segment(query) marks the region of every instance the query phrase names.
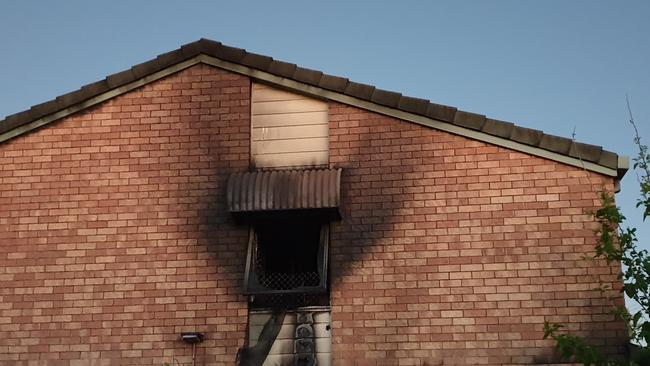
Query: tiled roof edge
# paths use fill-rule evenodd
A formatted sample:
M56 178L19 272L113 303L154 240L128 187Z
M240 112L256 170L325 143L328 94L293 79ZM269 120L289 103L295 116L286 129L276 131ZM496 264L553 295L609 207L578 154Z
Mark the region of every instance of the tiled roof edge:
M458 110L454 107L436 104L424 99L410 97L369 85L352 82L347 79L304 68L266 56L249 52L245 50L224 45L219 42L206 39L201 39L128 69L108 76L104 79L58 97L47 102L36 105L27 110L11 115L0 121L0 135L7 132L90 99L115 88L125 85L202 54L264 72L383 106L437 120L541 149L566 156L575 158L615 170L619 168L619 156L598 146L580 143L567 138L546 134L540 131L518 126L512 123L487 118L483 115Z

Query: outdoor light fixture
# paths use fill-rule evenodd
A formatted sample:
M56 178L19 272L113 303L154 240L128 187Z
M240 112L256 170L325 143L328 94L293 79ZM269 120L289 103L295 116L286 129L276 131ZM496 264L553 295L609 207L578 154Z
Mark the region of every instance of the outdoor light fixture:
M181 333L181 340L186 343L192 345L192 365L195 366L195 352L196 344L201 342L204 340L204 336L202 333L196 332L185 332Z
M185 333L181 333L181 340L189 344L194 344L202 342L205 336L201 333L195 332L183 332Z

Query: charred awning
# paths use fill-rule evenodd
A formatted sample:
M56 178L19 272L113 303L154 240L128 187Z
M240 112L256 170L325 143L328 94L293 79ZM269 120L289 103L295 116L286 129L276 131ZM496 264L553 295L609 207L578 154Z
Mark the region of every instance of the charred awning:
M338 216L338 209L340 202L340 185L341 169L315 169L311 170L279 170L236 173L229 177L227 191L227 202L229 211L237 216L257 215L281 211L296 211L302 213L333 213Z

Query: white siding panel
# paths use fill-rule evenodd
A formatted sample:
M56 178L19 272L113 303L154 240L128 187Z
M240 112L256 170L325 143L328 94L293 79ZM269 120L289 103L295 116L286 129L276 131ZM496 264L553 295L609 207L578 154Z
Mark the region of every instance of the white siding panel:
M294 355L279 354L277 355L268 355L262 366L294 366ZM319 366L332 366L332 357L331 353L320 353L316 352L317 364Z
M319 137L324 138L328 138L328 125L318 124L316 125L292 126L287 126L272 128L265 127L259 128L254 128L252 131L252 141L263 140L292 139L303 138L314 138Z
M328 108L326 103L317 100L309 99L304 99L300 100L275 101L261 102L252 102L252 114L255 115L276 114L297 113L321 111L327 111Z
M299 153L295 152L289 153L267 154L258 154L252 156L256 167L275 167L279 168L300 167L307 167L327 165L328 163L328 151L319 151L317 152L305 152Z
M286 313L281 329L263 365L264 366L293 366L294 358L294 337L296 325L296 314L293 310ZM314 337L316 356L319 366L331 366L332 359L331 348L331 314L328 308L322 307L315 307L311 308L305 308L301 311L313 313L314 326L315 338ZM270 311L249 311L249 345L255 345L264 325L271 315Z
M252 115L251 152L253 166L264 168L282 168L324 166L329 163L329 141L328 104L320 100L294 93L259 84L253 84L251 111Z
M318 112L310 112L282 114L260 115L253 116L254 128L271 127L293 126L304 125L322 124L327 125L328 119L328 111L320 111Z
M254 102L277 101L296 100L305 100L310 98L305 96L281 90L268 88L253 88L252 101Z
M252 343L256 342L264 325L271 318L271 312L262 310L253 310L249 312L249 338ZM316 308L304 308L303 312L312 312L315 325L322 325L326 326L331 324L331 315L329 310L322 310L324 307L318 307ZM295 328L296 320L296 311L290 311L286 313L283 323L283 328L288 327ZM317 337L324 337L319 335L320 328L316 326L315 330ZM281 333L285 330L281 329Z
M294 351L294 339L276 339L271 348L268 355L276 354L288 354L292 355ZM316 353L331 353L331 338L315 338L314 341Z
M261 154L289 153L292 152L307 152L328 150L328 137L322 137L320 138L285 139L253 141L252 146L252 155Z

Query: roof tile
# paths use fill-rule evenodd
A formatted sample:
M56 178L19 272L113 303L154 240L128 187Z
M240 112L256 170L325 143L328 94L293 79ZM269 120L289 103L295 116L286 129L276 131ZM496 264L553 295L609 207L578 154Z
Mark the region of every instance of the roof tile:
M215 56L221 51L222 51L223 44L219 42L203 38L198 41L193 43L199 43L200 45L200 49L201 53L208 55Z
M198 41L194 42L183 45L180 49L184 58L191 58L196 56L200 54L205 46L206 41L205 39L201 39Z
M430 118L440 120L440 121L451 122L453 121L456 113L457 113L457 109L454 107L447 106L434 103L429 103L429 106L427 107L426 116Z
M406 96L402 96L399 101L398 108L408 112L421 115L425 114L430 103L428 100Z
M571 139L561 137L552 135L544 134L539 144L540 148L551 151L566 155L569 151L572 143Z
M292 78L297 68L296 64L289 63L277 60L274 60L269 66L267 70L270 73L280 76L288 78Z
M513 123L487 118L483 126L482 131L488 134L504 138L508 138L511 136L514 125Z
M165 68L176 64L184 60L183 55L181 48L162 54L157 57L158 63L161 68Z
M380 89L375 89L370 98L371 101L378 104L394 108L397 107L398 104L402 95L399 93L391 92L386 90Z
M577 142L573 142L569 151L569 156L577 158L583 160L591 162L598 162L600 159L602 151L602 147L594 145L586 144Z
M318 86L322 88L338 92L343 92L346 88L349 81L347 78L343 78L326 74L323 74L319 82Z
M293 78L299 81L312 85L318 85L319 82L323 74L322 72L305 68L297 67L293 76Z
M61 106L68 106L79 103L87 99L88 97L87 95L80 90L77 90L72 92L64 94L56 98L59 102L60 107Z
M109 90L110 90L107 83L105 79L93 83L82 86L81 91L90 97L103 93Z
M154 73L161 70L160 66L157 59L155 59L133 66L131 69L133 73L136 78L141 78Z
M59 105L56 99L35 105L30 108L30 112L33 119L37 119L45 115L53 113L60 109Z
M231 62L236 63L240 62L245 56L247 52L243 49L227 46L217 42L217 44L213 44L204 48L210 55L223 60Z
M116 73L109 76L106 79L109 88L115 88L121 86L130 82L134 81L136 78L131 69L128 69L121 72Z
M274 60L270 57L248 52L245 56L244 56L240 62L245 65L254 68L265 71L267 70L269 66Z
M542 131L521 127L515 126L510 137L511 140L524 144L534 146L538 146L541 140L543 133Z
M478 114L462 111L457 111L454 118L453 123L460 126L476 130L481 130L486 121L486 117L484 115Z
M600 158L597 163L604 166L614 169L617 169L618 165L618 155L612 152L607 151L603 150L601 154Z
M6 117L4 121L0 125L0 133L3 133L20 126L24 124L23 121L27 120L31 115L30 110L26 110L11 115Z
M348 84L344 92L344 94L355 97L361 99L369 100L373 93L375 87L370 85L353 82L351 80Z

